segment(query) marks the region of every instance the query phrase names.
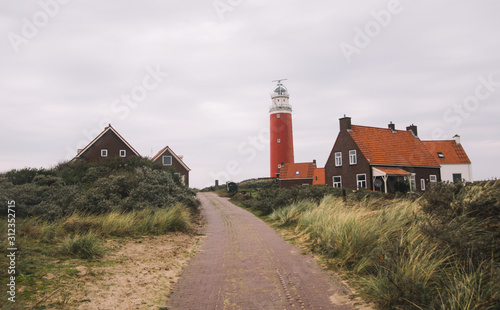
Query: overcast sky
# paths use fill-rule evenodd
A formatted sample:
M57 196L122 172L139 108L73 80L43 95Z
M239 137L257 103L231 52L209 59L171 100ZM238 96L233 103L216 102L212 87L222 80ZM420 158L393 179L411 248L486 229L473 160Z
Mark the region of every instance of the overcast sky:
M474 180L500 177L500 17L500 2L496 0L474 1L457 0L437 1L320 1L208 0L150 1L41 0L37 1L2 1L0 5L0 171L26 167L50 167L71 158L109 123L143 156L151 156L168 144L191 169L191 186L200 188L213 184L213 179L241 181L248 178L269 176L269 118L270 94L275 86L273 80L285 78L293 110L294 147L296 163L317 159L319 166L324 166L339 131L338 119L345 115L352 117L352 124L385 127L392 120L398 130L415 123L421 140L450 139L458 133L472 162Z

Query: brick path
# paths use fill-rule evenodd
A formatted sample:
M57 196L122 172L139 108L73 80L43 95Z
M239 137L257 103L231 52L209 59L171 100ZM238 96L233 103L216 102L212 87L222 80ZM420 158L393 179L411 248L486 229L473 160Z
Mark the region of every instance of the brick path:
M198 197L202 204L202 209L207 221L205 232L207 236L204 240L199 251L185 269L169 301L168 309L332 309L356 309L348 301L344 293L347 289L326 274L309 256L300 254L300 250L287 243L266 224L252 214L230 203L227 199L221 198L212 193L200 193Z

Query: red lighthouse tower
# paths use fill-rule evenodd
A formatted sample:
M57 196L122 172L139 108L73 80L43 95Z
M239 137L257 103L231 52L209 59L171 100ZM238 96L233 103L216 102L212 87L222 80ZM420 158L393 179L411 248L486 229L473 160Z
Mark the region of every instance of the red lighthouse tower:
M289 102L289 94L287 90L280 81L284 80L277 80L278 84L271 96L272 100L272 104L269 111L270 115L270 177L276 177L279 173L282 163L294 163L293 141L292 120L292 108Z

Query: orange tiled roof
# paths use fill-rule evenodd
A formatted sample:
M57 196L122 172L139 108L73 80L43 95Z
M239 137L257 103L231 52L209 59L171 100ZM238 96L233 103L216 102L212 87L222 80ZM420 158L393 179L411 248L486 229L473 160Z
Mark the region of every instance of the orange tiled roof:
M397 168L386 168L376 167L376 169L381 171L387 174L388 175L410 175L412 174L404 170Z
M313 179L315 167L314 163L310 162L311 163L287 163L283 166L282 166L280 170L280 174L279 178L283 180L284 179Z
M471 162L461 144L457 144L454 140L443 140L441 141L422 141L423 143L431 154L439 163L444 164L470 164ZM438 152L442 153L444 157L442 158L438 157Z
M436 160L429 152L420 139L416 138L410 131L402 130L396 130L392 133L391 129L352 125L350 134L362 153L370 164L393 165L418 166L438 167L439 163Z

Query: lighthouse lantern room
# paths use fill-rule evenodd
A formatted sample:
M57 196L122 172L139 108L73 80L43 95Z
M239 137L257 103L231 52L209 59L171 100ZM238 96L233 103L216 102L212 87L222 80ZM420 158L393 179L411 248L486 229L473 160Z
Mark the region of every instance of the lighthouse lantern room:
M270 177L278 177L280 168L283 163L294 163L293 142L292 119L292 108L289 102L289 93L285 86L281 83L284 79L281 80L276 80L277 85L274 91L271 95L272 100L272 104L269 111L270 115Z

